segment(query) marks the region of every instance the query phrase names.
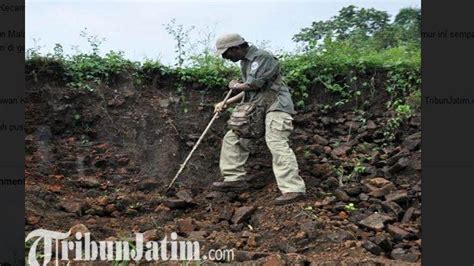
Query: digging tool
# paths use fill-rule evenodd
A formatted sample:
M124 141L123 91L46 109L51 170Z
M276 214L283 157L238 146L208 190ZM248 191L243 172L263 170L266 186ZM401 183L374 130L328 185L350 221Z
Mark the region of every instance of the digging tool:
M220 113L216 112L196 143L187 157L174 177L170 183L166 190L170 189L178 177L185 167L187 163L198 146L202 140L213 123L215 119L217 119ZM233 89L230 89L223 101L224 103L225 104L232 93Z

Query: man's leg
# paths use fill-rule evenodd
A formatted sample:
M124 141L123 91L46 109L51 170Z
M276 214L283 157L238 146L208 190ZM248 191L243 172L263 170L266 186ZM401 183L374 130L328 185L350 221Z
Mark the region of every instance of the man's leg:
M298 175L298 166L295 154L289 146L288 142L288 138L293 128L291 115L284 112L275 111L267 113L265 122L266 126L265 139L268 147L272 155L273 171L279 188L282 193L288 193L295 192L299 194L304 194L306 190L304 180Z
M220 158L220 169L221 175L224 179L225 182L238 181L242 181L246 174L245 168L244 166L249 156L248 145L249 140L240 138L230 129L225 135L223 139L222 144Z

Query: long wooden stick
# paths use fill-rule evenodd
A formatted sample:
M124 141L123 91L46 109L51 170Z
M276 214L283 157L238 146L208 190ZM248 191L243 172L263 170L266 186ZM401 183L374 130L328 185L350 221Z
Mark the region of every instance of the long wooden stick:
M181 166L179 170L174 177L170 183L167 189L171 188L175 181L183 170L194 152L202 140L213 123L215 119L217 119L220 113L216 112L209 123L204 131L185 160L183 164L181 164ZM232 89L230 89L225 98L223 102L226 103L232 92Z

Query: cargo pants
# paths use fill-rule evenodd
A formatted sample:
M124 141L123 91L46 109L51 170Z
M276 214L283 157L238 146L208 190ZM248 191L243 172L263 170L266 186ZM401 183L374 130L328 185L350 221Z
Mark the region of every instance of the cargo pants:
M266 114L265 123L265 141L272 155L272 166L278 187L282 193L293 192L306 192L304 180L299 176L297 160L293 150L289 147L288 140L290 134L293 129L292 121L293 119L291 115L285 112L277 111L271 111ZM244 179L246 175L244 166L249 156L248 143L251 140L240 138L230 129L223 138L220 157L220 172L225 181L240 181Z

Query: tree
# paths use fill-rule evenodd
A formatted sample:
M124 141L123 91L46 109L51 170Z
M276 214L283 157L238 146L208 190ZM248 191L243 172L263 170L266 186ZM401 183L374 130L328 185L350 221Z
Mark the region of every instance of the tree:
M412 41L420 43L421 21L421 10L418 8L405 8L400 10L396 17L393 24L398 27L402 28L404 33L402 37L404 41L408 42Z
M307 48L315 48L317 40L321 38L325 39L329 38L335 41L346 41L356 48L379 49L385 49L401 45L408 44L419 47L420 40L421 10L417 8L404 8L399 11L395 18L393 23L388 22L390 17L387 12L377 10L373 8L366 9L356 7L351 5L341 9L338 15L326 21L316 21L312 23L311 27L303 28L300 33L294 35L293 40L299 42L303 42L307 44Z
M311 27L303 28L300 33L296 34L293 38L294 41L308 43L311 47L319 37L326 38L334 38L337 40L345 40L356 37L366 39L375 33L385 28L389 25L389 16L387 12L377 10L373 8L366 9L364 8L358 8L353 5L351 5L341 9L338 15L333 17L327 21L317 21L313 22Z

